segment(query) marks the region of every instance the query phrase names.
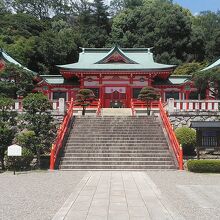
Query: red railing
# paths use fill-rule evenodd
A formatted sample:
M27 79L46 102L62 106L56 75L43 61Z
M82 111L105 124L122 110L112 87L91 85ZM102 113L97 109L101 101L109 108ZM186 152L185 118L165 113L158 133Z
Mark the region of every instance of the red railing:
M133 102L133 107L136 108L146 108L148 107L150 109L154 108L158 108L159 104L159 101L151 101L148 105L147 103L143 101L137 100L132 99L131 102L132 104Z
M161 101L159 103L160 115L164 126L168 135L169 140L173 149L175 155L178 162L179 168L179 170L183 170L183 153L182 148L179 143L173 130L173 128L167 115L163 107L163 105Z
M50 169L53 170L54 170L56 160L61 148L62 148L63 144L64 144L64 140L66 133L68 129L69 124L73 116L73 110L74 104L73 99L72 99L68 107L68 110L58 131L58 134L56 139L53 145L52 146L50 157Z
M101 109L102 107L101 103L101 99L99 99L97 109L96 115L99 116L101 115Z

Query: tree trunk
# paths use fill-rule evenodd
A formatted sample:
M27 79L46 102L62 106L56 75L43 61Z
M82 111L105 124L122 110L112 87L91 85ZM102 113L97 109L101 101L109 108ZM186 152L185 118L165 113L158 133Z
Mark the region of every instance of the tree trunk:
M40 152L40 148L37 147L36 151L37 155L37 169L40 169L41 165Z
M82 114L84 117L86 109L84 105L83 108Z
M5 170L4 159L4 154L3 156L1 152L0 159L2 170Z

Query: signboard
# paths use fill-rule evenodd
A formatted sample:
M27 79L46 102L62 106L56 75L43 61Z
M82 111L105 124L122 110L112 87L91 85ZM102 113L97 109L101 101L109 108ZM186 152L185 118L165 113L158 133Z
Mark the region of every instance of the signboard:
M8 147L8 156L22 156L22 147L17 145L12 145Z

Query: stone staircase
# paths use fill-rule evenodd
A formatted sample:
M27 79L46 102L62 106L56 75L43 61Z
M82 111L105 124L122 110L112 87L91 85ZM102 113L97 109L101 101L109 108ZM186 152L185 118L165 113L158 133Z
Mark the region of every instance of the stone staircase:
M84 116L86 117L77 117L74 126L68 139L67 143L60 161L59 168L62 169L124 169L130 170L138 169L176 169L173 159L169 150L167 142L159 122L153 116L138 116L134 117L130 116L114 116L92 117Z

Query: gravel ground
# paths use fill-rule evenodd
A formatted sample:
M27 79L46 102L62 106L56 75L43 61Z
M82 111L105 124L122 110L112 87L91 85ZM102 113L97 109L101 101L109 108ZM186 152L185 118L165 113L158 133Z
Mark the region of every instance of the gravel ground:
M34 172L30 172L17 174L15 176L10 172L0 174L0 220L44 220L51 219L57 211L63 204L69 196L73 189L82 178L86 172L82 171L65 171L56 171L52 172L48 171L38 171Z
M166 198L171 205L176 208L179 213L186 219L191 220L220 220L220 174L200 174L192 173L184 171L147 171L147 173L159 189L161 192L162 196Z

